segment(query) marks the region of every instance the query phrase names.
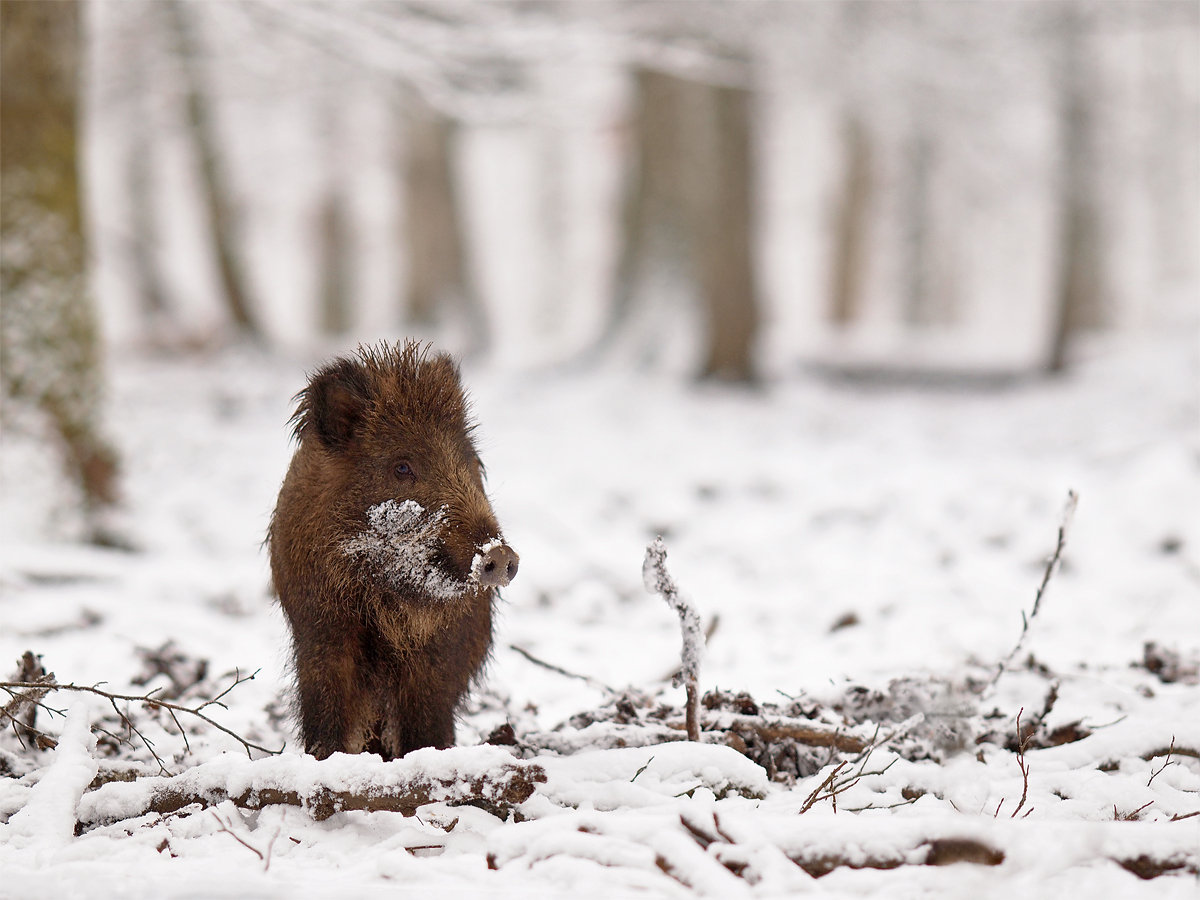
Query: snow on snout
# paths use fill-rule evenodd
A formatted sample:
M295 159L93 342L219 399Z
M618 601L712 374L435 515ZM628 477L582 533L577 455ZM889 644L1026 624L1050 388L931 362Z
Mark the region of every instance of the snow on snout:
M448 573L436 563L436 555L447 518L447 508L443 506L431 513L414 500L387 500L370 508L366 515L370 529L343 543L342 548L347 555L365 557L400 590L416 590L428 598L441 602L452 602L478 590L482 585L480 578L483 558L491 547L502 542L498 538L477 549L468 577L461 580Z

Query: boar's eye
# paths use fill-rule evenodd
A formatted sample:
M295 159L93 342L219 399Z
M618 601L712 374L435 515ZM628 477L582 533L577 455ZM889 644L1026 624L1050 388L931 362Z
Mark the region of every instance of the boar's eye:
M408 461L401 461L395 466L394 471L395 477L399 480L416 480L416 473Z

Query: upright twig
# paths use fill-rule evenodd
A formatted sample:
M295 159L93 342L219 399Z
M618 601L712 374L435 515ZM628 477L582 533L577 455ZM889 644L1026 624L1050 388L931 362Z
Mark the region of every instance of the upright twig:
M1150 787L1154 779L1171 764L1171 756L1174 751L1174 744L1175 736L1173 735L1164 761L1161 767L1151 773L1146 787Z
M853 760L841 760L826 777L807 797L798 813L803 814L819 802L829 799L835 813L837 810L837 796L856 786L863 778L884 774L898 760L894 759L879 771L867 771L871 756L875 749L886 744L909 731L923 720L923 716L919 714L900 724L881 740L879 736L879 726L877 725L872 739ZM858 768L843 775L842 770L849 766ZM874 808L869 806L862 809Z
M1017 748L1017 762L1023 777L1023 788L1020 800L1010 817L1014 819L1027 802L1029 767L1025 757L1025 752L1034 737L1032 732L1027 736L1022 736L1021 719L1023 708L1017 714L1016 724ZM1004 801L1003 797L993 817L997 818ZM1032 807L1026 813L1026 817L1033 811Z
M998 680L1009 667L1023 647L1030 630L1030 625L1039 612L1042 600L1049 583L1060 564L1062 555L1079 497L1074 490L1069 490L1060 525L1058 529L1056 547L1047 565L1030 613L1026 615L1022 610L1022 629L1017 642L1010 653L998 664L996 672L983 690L983 697L990 696Z
M699 615L690 601L681 596L665 565L666 551L661 537L657 537L648 547L643 565L643 579L648 592L660 594L667 604L679 614L683 642L680 671L673 681L674 686L685 685L687 694L686 709L686 723L689 741L699 741L699 670L704 644L704 636Z

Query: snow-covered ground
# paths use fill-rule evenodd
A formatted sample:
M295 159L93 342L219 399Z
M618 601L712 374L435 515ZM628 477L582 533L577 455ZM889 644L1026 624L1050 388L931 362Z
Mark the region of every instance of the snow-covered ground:
M772 896L794 893L855 897L1195 897L1200 829L1200 799L1200 739L1200 687L1186 678L1168 684L1139 664L1149 640L1194 662L1200 643L1200 346L1193 332L1106 344L1066 376L985 391L839 382L802 372L750 391L612 371L517 373L467 366L494 507L522 565L500 604L493 662L459 729L459 751L421 751L435 774L492 763L497 747L474 747L507 720L520 736L545 735L578 713L609 706L624 687L678 708L684 692L669 685L681 648L677 615L641 584L646 543L663 534L671 573L711 630L700 684L801 708L853 735L872 726L841 723L848 689L860 686L898 703L894 679L907 678L927 723L948 715L967 746L923 754L881 747L847 792L798 812L831 769L776 781L729 746L672 744L537 755L547 779L508 822L477 808L434 803L408 818L397 812L342 812L320 821L294 805L241 812L232 804L136 817L71 835L75 813L103 800L99 791L79 796L105 760L105 736L93 750L83 720L115 728L112 710L95 697L57 693L46 701L73 714L37 722L62 738L59 749L5 757L34 773L0 779L0 897L383 897L439 891L443 896ZM288 458L290 400L315 362L230 351L222 354L113 358L110 427L123 451L130 553L29 538L46 510L47 463L10 434L5 448L0 662L34 650L59 680L136 694L170 682L162 675L138 687L147 653L171 642L187 664L208 660L205 677L182 702L228 687L235 673L259 672L206 712L253 743L288 746L277 777L311 778L282 714L288 682L286 625L270 597L263 537ZM169 771L248 772L241 745L216 730L187 720L188 745L143 713L140 720ZM1020 658L983 701L967 690L1014 647L1046 565L1070 488L1080 495L1062 568L1053 578ZM945 840L973 841L1003 853L1003 863L837 869L818 879L793 862L837 858L917 863ZM1028 786L1006 741L1019 710L1040 715L1053 685L1057 696L1039 727L1088 737L1027 752ZM1144 856L1185 868L1144 881L1116 863ZM337 764L384 774L397 771L363 757ZM535 663L512 647L588 679L567 677ZM588 737L569 725L558 734L583 747Z

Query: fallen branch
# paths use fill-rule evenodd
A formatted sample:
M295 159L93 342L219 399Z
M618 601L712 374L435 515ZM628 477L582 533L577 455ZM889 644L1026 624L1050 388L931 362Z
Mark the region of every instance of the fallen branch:
M432 774L408 759L384 763L365 757L355 758L352 774L339 759L318 761L310 757L277 757L235 764L222 758L193 768L178 776L139 778L132 782L110 782L81 798L77 816L77 832L150 813L171 814L194 804L206 809L229 800L242 809L255 810L272 805L300 806L319 822L345 810L390 811L411 817L423 805L436 802L475 806L504 818L512 807L527 800L546 776L541 766L512 759L505 751L495 750L473 763L469 757L446 774Z
M703 715L700 724L703 732L730 732L740 734L754 734L765 743L772 744L787 740L815 747L833 747L842 752L859 753L866 749L870 742L866 739L845 733L842 729L818 724L802 719L722 713ZM673 728L686 727L677 720L666 724Z
M1166 859L1160 859L1143 854L1135 858L1115 859L1118 864L1131 873L1144 880L1150 880L1165 874L1182 870L1185 873L1193 876L1200 875L1200 870L1193 857L1190 861L1187 857L1177 856Z
M866 856L859 854L836 855L826 854L818 856L796 855L788 857L797 865L815 878L819 878L840 867L855 869L874 869L889 870L908 864L940 866L961 862L990 866L1000 865L1005 860L1005 852L973 838L954 838L933 839L922 846L927 848L923 858L916 860L910 858L908 853L897 850L894 855Z
M1011 652L998 664L996 672L984 688L982 694L985 698L991 695L999 679L1008 668L1021 650L1029 633L1031 623L1040 611L1040 605L1049 583L1060 564L1062 555L1078 501L1078 494L1070 489L1058 530L1055 549L1047 565L1031 610L1028 616L1022 611L1022 629L1018 639Z
M643 581L648 592L660 594L667 604L679 614L683 641L680 672L672 682L674 686L685 685L687 694L686 717L688 738L692 741L699 741L699 669L704 643L704 638L699 615L693 605L685 598L681 596L665 565L666 551L661 537L657 537L648 547L643 565Z
M891 851L874 855L848 852L844 854L807 850L793 850L785 853L791 861L814 877L819 878L840 867L852 868L893 869L905 865L922 865L939 866L962 862L993 866L1002 864L1006 853L973 837L947 836L925 840L918 844L906 846L902 842ZM734 874L744 878L748 867L744 856L724 854L724 847L737 847L737 842L723 829L716 813L711 814L711 828L704 813L680 814L680 822L686 833L705 851L717 844L716 857Z

